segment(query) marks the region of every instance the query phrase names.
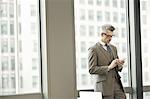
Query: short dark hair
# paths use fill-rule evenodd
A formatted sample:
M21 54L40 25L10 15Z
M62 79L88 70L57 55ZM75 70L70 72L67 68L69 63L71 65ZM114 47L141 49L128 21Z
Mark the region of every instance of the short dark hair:
M115 29L115 27L109 24L104 24L106 25L102 25L102 32L106 32L108 30L113 32Z

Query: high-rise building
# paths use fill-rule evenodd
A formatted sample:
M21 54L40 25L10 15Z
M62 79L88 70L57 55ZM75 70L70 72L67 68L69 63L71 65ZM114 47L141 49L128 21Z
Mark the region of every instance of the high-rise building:
M39 23L39 14L38 10L39 10L38 4L38 0L0 0L0 95L5 95L10 94L38 92L40 91L40 68L41 64L40 53L40 36Z

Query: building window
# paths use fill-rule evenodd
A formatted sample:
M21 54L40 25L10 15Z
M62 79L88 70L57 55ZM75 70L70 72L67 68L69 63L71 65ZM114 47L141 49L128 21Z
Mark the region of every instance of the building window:
M37 40L33 40L33 52L38 52L38 44Z
M125 14L123 13L121 13L121 23L125 23Z
M142 10L146 10L147 8L147 1L141 1L141 8Z
M119 23L118 22L118 14L119 13L115 12L113 14L113 22Z
M91 5L93 5L93 0L88 0L88 4Z
M32 60L32 70L37 70L38 64L38 60L34 58Z
M12 89L16 88L16 84L15 77L11 77L11 87Z
M120 6L121 8L125 8L125 5L124 0L120 0Z
M102 21L102 11L97 11L97 21Z
M105 20L106 22L110 21L110 12L105 12Z
M88 13L88 17L90 21L94 20L94 11L93 10L89 10Z
M113 7L116 8L117 8L118 5L116 4L118 3L117 0L112 0Z
M2 71L8 71L9 66L8 62L9 64L8 60L8 56L2 56L1 59L1 63Z
M109 6L110 4L110 0L104 0L105 6Z
M144 26L145 25L147 24L147 15L142 15L141 18L143 20L141 20Z
M36 34L37 28L36 27L36 23L31 23L31 29L30 29L32 34Z
M33 76L32 79L32 86L33 88L37 88L38 86L38 77L37 76Z
M10 23L10 35L14 35L14 22L12 20Z
M85 20L85 10L84 9L80 9L80 20Z
M30 9L31 13L31 16L36 16L36 6L34 5L29 6L31 7L31 11Z
M14 71L15 69L15 56L11 56L11 60L10 61L11 65L9 66L11 66L11 70Z
M7 21L0 21L0 28L1 32L0 30L1 34L2 35L7 35L8 33L8 28Z
M88 84L87 81L87 75L85 74L83 74L81 75L82 83L81 82L82 86L86 86Z
M14 5L15 4L11 3L9 5L9 14L10 18L13 18L14 16Z
M21 22L18 23L18 29L20 35L22 31L22 29Z
M83 25L81 25L80 28L80 34L81 36L85 36L86 34L86 27Z
M19 68L21 72L23 69L22 58L19 58Z
M14 38L11 38L10 41L10 51L11 53L15 53L15 43Z
M7 8L7 4L5 3L0 1L0 18L3 17L7 17L8 12L6 11L8 11Z
M2 76L2 89L6 90L9 86L8 80L9 82L8 76Z
M84 69L87 67L87 62L86 58L81 58L81 68Z
M127 34L125 28L121 28L121 36L122 38L126 38Z
M94 26L89 26L89 36L94 36Z
M81 43L81 52L84 52L82 53L86 52L86 44L83 40Z
M85 4L85 0L79 0L79 4Z
M23 88L23 84L24 80L23 82L23 78L24 77L20 76L20 88Z
M8 39L6 38L2 39L1 40L1 53L7 53L8 51Z
M97 0L97 4L98 6L102 5L102 0Z

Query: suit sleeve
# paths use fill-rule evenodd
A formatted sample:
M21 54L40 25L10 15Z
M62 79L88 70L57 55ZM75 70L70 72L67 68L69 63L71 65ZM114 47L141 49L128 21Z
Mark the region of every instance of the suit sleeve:
M120 71L121 72L123 68L123 66L122 65L118 65L117 67L117 71ZM117 49L115 46L116 55L117 53L117 57L119 60Z
M91 74L99 74L104 75L105 73L105 76L108 72L108 66L99 66L98 63L98 59L97 54L92 47L91 49L90 47L89 52L88 58L89 72Z

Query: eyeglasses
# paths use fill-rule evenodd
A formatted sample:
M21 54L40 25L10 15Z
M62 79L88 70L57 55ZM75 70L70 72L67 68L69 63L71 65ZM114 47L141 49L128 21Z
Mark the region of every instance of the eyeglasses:
M101 33L103 34L107 36L108 37L112 37L116 35L109 35L105 33Z

